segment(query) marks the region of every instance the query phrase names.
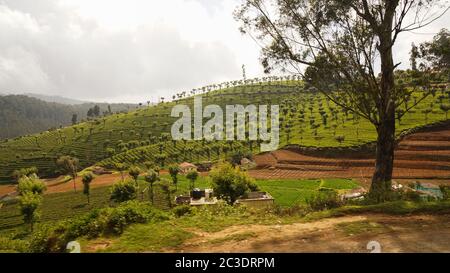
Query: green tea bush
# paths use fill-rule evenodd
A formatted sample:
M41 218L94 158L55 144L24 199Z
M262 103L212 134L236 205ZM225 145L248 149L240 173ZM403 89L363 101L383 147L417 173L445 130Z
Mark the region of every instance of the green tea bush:
M131 180L127 180L123 181L119 181L114 184L111 188L111 195L110 200L117 202L123 202L131 200L136 198L137 196L137 191L136 184Z
M141 203L137 201L129 201L114 209L109 211L110 213L107 218L107 232L110 232L118 234L122 233L125 227L133 223L157 222L167 220L168 216L162 212L158 210L153 208L149 203Z
M57 248L58 238L55 238L53 226L52 228L50 225L42 225L35 231L34 231L29 240L29 245L28 252L37 253L44 253L59 252L59 249Z
M310 198L307 198L306 201L307 205L314 211L318 211L323 210L335 208L339 207L343 205L343 201L341 200L340 199L336 191L332 190L323 190L314 195Z
M35 194L43 194L43 193L47 188L46 184L39 179L35 174L32 174L28 176L22 176L19 180L17 189L20 195L22 195L26 192L31 192Z

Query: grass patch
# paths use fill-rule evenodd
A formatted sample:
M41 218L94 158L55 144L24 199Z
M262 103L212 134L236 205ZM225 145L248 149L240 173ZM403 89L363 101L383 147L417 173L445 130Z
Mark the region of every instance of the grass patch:
M306 204L306 200L316 194L320 187L341 191L342 190L350 190L358 187L357 182L349 179L306 179L302 180L296 179L285 179L283 180L257 180L256 183L262 190L270 193L275 199L275 203L281 206L286 207L297 205L302 205Z
M40 222L44 223L54 221L71 218L84 214L94 209L105 207L109 205L109 187L91 188L91 194L90 203L88 206L86 196L80 191L76 192L55 193L44 195L44 198L41 210L41 217ZM23 228L23 218L20 212L17 201L2 205L0 216L0 234L7 232L18 231Z
M372 205L360 205L346 206L334 209L310 213L305 218L306 221L313 221L325 218L336 217L354 214L375 213L379 213L395 215L418 214L450 214L450 201L421 202L403 201L395 201L393 202L389 202Z
M194 236L192 233L178 226L173 221L168 222L145 224L139 224L130 226L112 245L105 250L105 252L142 252L144 251L157 252L166 247L175 247L181 244L186 240Z
M349 236L363 234L377 234L385 232L389 230L386 226L379 223L367 221L358 221L360 222L344 223L340 223L336 225L337 229L343 232L347 235Z

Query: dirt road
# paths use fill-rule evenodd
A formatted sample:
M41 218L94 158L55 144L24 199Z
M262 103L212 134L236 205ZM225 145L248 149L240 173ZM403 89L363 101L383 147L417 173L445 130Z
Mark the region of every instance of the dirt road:
M375 241L380 244L381 252L450 252L450 215L443 215L433 216L429 215L409 216L368 215L350 216L322 220L310 223L297 223L286 225L264 225L234 226L215 233L197 232L197 236L178 247L164 250L168 252L221 252L225 253L234 252L371 252L367 249L369 241Z

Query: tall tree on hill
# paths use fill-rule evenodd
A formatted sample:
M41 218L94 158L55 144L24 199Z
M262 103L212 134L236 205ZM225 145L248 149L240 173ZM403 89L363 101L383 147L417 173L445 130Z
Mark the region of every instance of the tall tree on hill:
M168 169L169 169L169 173L172 179L173 183L175 185L176 191L177 189L178 182L178 178L177 176L180 171L180 169L178 165L177 164L173 164L171 165L170 165Z
M77 123L78 119L78 115L74 113L72 116L71 123L72 121L72 125L75 125Z
M434 0L352 0L344 1L322 0L244 0L243 4L236 10L235 16L242 24L241 31L255 36L263 44L261 61L266 73L279 66L284 70L301 74L306 81L343 109L354 112L370 121L377 130L376 161L370 192L370 197L379 202L386 200L390 195L394 156L395 136L395 110L400 105L405 93L414 92L395 82L394 71L398 64L394 64L392 48L397 40L399 34L417 29L429 24L444 14L450 8L443 5L444 1ZM379 62L379 75L376 66ZM414 106L413 104L405 112Z
M149 195L152 205L154 204L154 190L153 186L154 184L159 178L158 174L154 170L149 168L145 177L145 181L149 183Z
M100 116L100 107L97 105L95 105L93 109L93 115L96 117Z
M87 113L87 117L90 118L94 117L93 110L92 108L89 108Z
M84 174L82 178L83 186L83 195L84 193L87 197L87 201L89 205L90 203L90 184L94 178L93 174L91 172L87 172L89 173Z
M419 66L424 67L430 66L435 70L443 72L443 75L447 75L447 78L443 80L450 80L450 41L450 31L446 29L441 29L439 33L434 36L432 41L420 44L419 50L416 49L415 59L417 57L420 61Z
M141 169L139 167L135 166L131 166L128 171L128 173L133 179L134 180L137 187L139 186L138 181L139 176L141 173Z
M79 160L76 158L68 156L61 156L57 161L57 165L62 169L64 173L68 175L72 178L73 182L74 191L76 192L76 179L78 175L77 172L78 172L79 164Z

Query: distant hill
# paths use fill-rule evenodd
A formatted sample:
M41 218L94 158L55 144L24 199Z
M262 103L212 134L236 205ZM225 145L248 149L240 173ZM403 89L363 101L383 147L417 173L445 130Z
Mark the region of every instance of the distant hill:
M77 105L86 103L90 103L91 102L73 99L68 98L60 96L54 96L46 95L31 93L26 93L25 96L36 98L47 102L51 102L63 104L73 105Z
M127 111L137 108L135 104L116 104L94 103L81 103L69 104L50 102L32 97L23 95L0 95L0 139L13 138L20 136L37 133L53 128L58 128L61 126L67 126L72 124L72 118L73 114L77 114L77 121L79 122L87 118L87 114L88 110L96 105L100 106L100 113L109 111L108 106L109 105L112 113ZM59 98L67 102L81 102L63 98ZM47 97L48 99L53 97Z

